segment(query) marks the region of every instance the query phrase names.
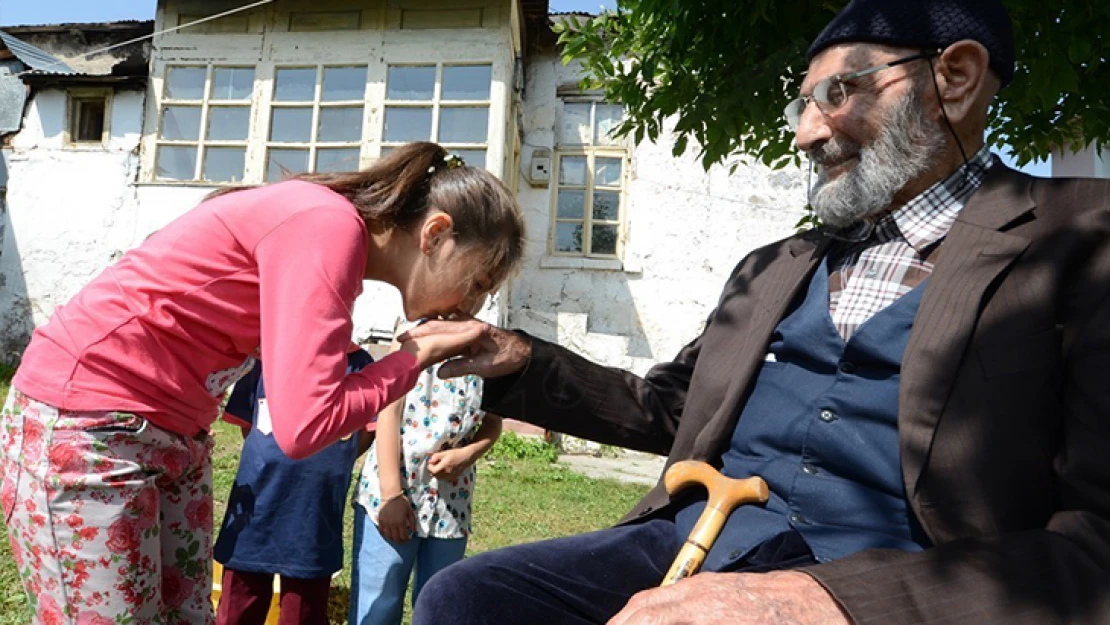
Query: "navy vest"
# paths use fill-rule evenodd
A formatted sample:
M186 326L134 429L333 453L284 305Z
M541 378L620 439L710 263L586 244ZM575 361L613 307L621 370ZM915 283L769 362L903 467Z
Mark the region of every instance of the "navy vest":
M828 259L816 271L803 302L779 323L723 460L722 473L732 477L762 476L771 493L766 507L744 506L732 513L704 564L703 570L728 570L744 564L743 559L766 542L791 532L799 533L818 562L840 558L865 549L882 548L918 551L929 544L906 501L900 463L897 414L901 362L925 284L919 286L862 324L846 344L839 334L828 311ZM677 512L676 529L684 541L704 507L704 495Z

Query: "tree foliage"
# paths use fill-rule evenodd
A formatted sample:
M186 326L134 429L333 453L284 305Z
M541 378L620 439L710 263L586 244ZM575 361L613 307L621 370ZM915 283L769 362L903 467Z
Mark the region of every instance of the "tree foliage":
M845 4L847 0L618 0L618 10L557 24L565 62L578 57L584 66L586 86L602 89L608 98L626 105L628 116L620 131L633 134L637 141L659 137L666 119L674 119L675 155L683 153L692 141L699 146L704 167L736 155L752 157L777 168L797 159L790 133L783 124L782 109L797 93L806 68L805 53L810 42ZM998 95L988 130L990 144L1009 146L1020 164L1045 157L1055 148L1079 150L1087 144L1110 141L1110 42L1110 2L1099 0L1005 0L1015 26L1018 65L1016 79Z

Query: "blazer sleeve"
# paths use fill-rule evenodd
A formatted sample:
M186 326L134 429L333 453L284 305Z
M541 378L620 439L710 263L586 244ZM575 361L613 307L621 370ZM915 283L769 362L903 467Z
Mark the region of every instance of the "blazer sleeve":
M856 625L935 625L961 623L1023 625L1110 624L1110 385L1110 295L1103 295L1089 319L1075 328L1077 338L1066 356L1062 400L1065 410L1059 448L1053 463L1060 501L1044 528L987 538L971 538L944 543L919 553L882 550L867 551L807 569L844 607Z
M682 416L692 375L701 352L706 331L712 325L721 303L709 316L699 337L681 349L672 361L655 365L642 377L623 370L596 364L564 348L520 332L532 345L531 359L521 374L486 380L482 408L505 417L525 421L544 428L599 442L661 455L669 455ZM729 283L734 282L744 262L729 277Z

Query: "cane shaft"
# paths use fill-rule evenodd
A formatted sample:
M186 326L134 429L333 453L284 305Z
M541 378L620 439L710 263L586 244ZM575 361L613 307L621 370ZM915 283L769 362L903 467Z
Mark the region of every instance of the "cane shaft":
M727 514L715 508L707 507L702 513L663 581L661 585L666 586L674 583L697 572L704 561L709 549L717 538L727 518Z

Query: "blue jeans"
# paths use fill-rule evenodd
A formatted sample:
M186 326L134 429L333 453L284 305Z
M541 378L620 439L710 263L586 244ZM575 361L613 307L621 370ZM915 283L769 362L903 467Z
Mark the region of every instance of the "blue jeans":
M386 540L361 506L356 504L353 536L352 593L349 614L349 625L397 625L401 622L404 597L410 576L415 568L412 601L414 605L421 590L432 575L463 558L467 543L467 538L443 539L414 537L400 543Z

